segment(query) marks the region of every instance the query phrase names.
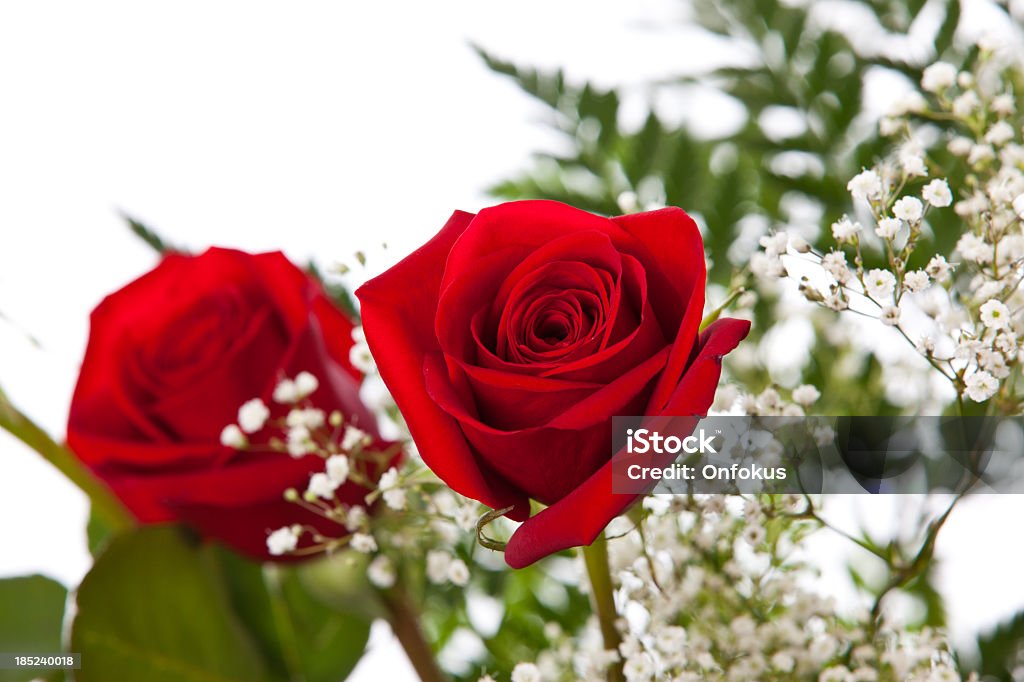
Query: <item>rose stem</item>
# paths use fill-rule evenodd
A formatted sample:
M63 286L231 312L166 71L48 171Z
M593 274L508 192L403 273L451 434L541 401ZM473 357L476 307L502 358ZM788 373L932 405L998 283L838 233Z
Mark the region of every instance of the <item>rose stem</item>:
M66 448L57 443L42 429L10 403L5 394L0 389L0 428L8 432L40 455L63 474L89 497L93 513L113 531L119 531L133 526L135 522L131 514L104 484L94 477L90 471Z
M387 619L396 637L402 646L420 679L424 682L445 682L447 678L438 665L432 649L420 626L418 611L407 592L400 583L389 589L378 591L387 614Z
M605 649L618 652L621 638L615 624L618 617L615 605L607 549L607 541L603 532L591 545L582 547L582 553L591 585L593 607L599 621ZM608 682L622 682L624 678L621 661L610 665L607 672Z

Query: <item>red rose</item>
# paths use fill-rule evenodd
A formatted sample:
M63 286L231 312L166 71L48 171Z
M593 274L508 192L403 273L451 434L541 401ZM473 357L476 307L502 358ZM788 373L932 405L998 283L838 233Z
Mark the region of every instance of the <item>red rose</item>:
M70 410L67 441L78 457L96 473L143 523L181 520L251 556L267 559L266 532L293 523L307 523L336 535L339 528L283 499L285 488L305 489L311 473L324 468L324 460L314 455L295 459L281 452L235 451L220 444L221 429L236 421L240 405L258 396L281 417L287 407L272 404L271 395L279 380L307 370L320 381L310 401L324 411L340 410L347 420L376 436L375 421L357 397L361 376L349 363L352 323L331 303L318 284L279 253L253 254L214 248L199 256L167 255L155 269L105 299L92 313L90 338ZM365 491L349 484L338 491L340 499L360 504ZM270 439L266 432L252 435L253 443Z
M719 380L721 360L749 331L749 322L723 318L698 334L704 304L705 268L703 245L696 223L678 208L606 219L551 201L505 203L474 215L457 211L434 239L359 290L366 340L427 464L455 490L495 508L514 507L508 516L524 522L507 544L506 561L519 568L562 549L591 543L611 520L639 497L613 494L610 457L612 415L704 415L710 406ZM549 506L529 519L530 498Z

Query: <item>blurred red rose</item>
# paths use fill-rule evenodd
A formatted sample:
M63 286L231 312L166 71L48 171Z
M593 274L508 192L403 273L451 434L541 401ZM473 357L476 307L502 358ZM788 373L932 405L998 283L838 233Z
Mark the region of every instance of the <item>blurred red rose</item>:
M706 277L703 244L696 224L678 207L608 219L555 202L527 201L502 204L474 215L457 211L434 239L358 291L367 342L427 464L456 491L496 508L513 507L510 518L528 519L530 498L549 506L517 529L506 549L506 562L518 568L559 550L592 542L610 521L639 497L611 493L611 416L616 415L703 415L710 408L720 375L721 358L747 336L749 322L722 318L700 333Z
M156 268L105 299L92 313L90 338L70 410L68 429L68 445L143 523L182 521L250 556L267 559L267 533L286 524L306 523L338 536L339 527L282 499L286 488L306 489L311 472L324 470L324 460L316 455L295 458L280 452L236 451L220 444L220 435L225 426L236 422L240 405L253 398L261 398L279 418L288 408L272 403L271 395L279 379L310 371L320 382L310 399L320 410L340 410L347 420L376 437L375 420L358 398L361 376L349 362L353 325L326 296L319 284L277 252L254 255L215 247L198 256L169 254ZM337 491L342 500L361 505L366 491L350 483ZM250 437L255 444L269 438L270 426Z

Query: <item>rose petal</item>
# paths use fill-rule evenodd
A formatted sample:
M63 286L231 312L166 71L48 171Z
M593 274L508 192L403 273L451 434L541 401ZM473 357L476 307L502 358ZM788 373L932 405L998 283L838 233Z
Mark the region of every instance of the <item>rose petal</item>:
M643 495L612 494L612 463L610 458L599 470L565 497L523 523L511 537L505 551L506 562L513 568L525 567L546 556L568 548L592 543L614 517L621 513ZM713 400L720 375L722 357L736 347L749 331L750 322L731 319L720 319L705 330L700 337L697 355L687 368L672 396L664 413L678 416L705 415Z
M560 415L554 414L547 423L532 427L506 431L495 427L493 422L481 420L473 402L467 399L463 376L450 374L439 354L428 356L423 369L428 393L449 415L458 420L466 437L479 457L532 498L549 503L565 495L592 474L608 456L608 445L611 441L610 416L616 414L634 414L646 404L648 393L645 389L663 366L669 351L665 349L616 380L575 403ZM495 397L501 399L501 388L495 388Z
M367 339L374 356L389 359L380 365L381 376L404 413L411 433L425 462L454 490L496 508L514 506L513 518L522 518L529 514L529 502L523 495L480 465L470 449L457 422L432 401L426 390L422 368L426 354L439 351L434 325L445 262L453 245L474 218L472 214L456 212L441 231L426 244L386 272L363 285L356 293L362 305L362 317Z
M665 295L660 286L649 287L653 305L665 323L669 320L662 312L685 302L685 311L677 328L669 331L669 338L674 338L673 350L664 373L660 378L651 400L649 413L658 413L679 381L683 371L689 361L703 312L706 274L703 245L697 224L680 208L671 207L660 210L617 217L612 220L632 235L646 247L650 259L644 259L649 274L659 271L675 289L677 299L662 302L659 298ZM661 268L654 268L656 262Z

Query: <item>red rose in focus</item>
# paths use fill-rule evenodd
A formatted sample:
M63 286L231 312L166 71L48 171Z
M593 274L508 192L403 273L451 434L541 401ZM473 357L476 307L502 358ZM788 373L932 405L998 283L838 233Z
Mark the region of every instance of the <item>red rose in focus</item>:
M320 382L310 401L325 412L340 410L347 420L377 438L375 420L357 397L361 376L349 363L353 324L325 296L322 287L279 253L253 254L214 248L199 256L168 254L155 269L105 299L92 313L90 338L70 410L67 439L71 448L143 523L180 520L252 557L269 558L266 542L268 532L284 525L304 522L336 536L340 528L282 499L287 487L305 490L312 472L324 470L324 459L314 455L295 459L281 452L235 451L220 444L223 427L236 422L240 405L258 396L281 418L288 408L272 403L271 395L279 379L310 371ZM338 490L339 499L361 505L366 491L349 483ZM253 443L266 442L270 427L249 437Z
M611 520L639 497L612 494L611 416L616 415L704 415L711 405L720 375L721 359L747 335L749 322L722 318L700 333L706 273L702 240L694 221L677 207L608 219L553 202L528 201L503 204L474 214L456 212L434 239L359 290L366 340L427 464L456 491L496 508L513 507L510 518L527 520L531 498L549 506L517 529L506 549L506 561L519 568L562 549L591 543Z

